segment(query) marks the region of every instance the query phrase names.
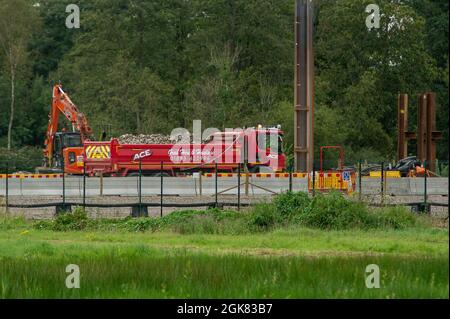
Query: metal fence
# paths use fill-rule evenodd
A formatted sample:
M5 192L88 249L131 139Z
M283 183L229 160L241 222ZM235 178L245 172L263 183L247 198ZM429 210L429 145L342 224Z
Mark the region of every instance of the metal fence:
M26 209L55 208L55 214L70 210L76 206L87 208L128 208L133 216L148 216L149 209L158 210L160 215L167 209L214 207L229 207L238 209L259 202L256 198L265 200L273 195L288 191L300 191L309 192L313 197L319 193L332 190L336 184L324 182L329 172L337 172L341 182L350 177L346 182L349 186L339 188L352 198L375 206L390 205L409 205L414 211L431 212L433 206L440 207L448 212L448 177L432 177L436 173L430 174L425 164L419 176L402 177L383 162L371 164L361 161L354 165L348 165L339 170L321 170L317 167L309 174L292 172L263 174L250 174L239 168L235 173L222 173L217 170L211 173L196 173L182 177L172 177L166 176L163 162L158 176L145 176L140 168L138 176L132 177L89 177L85 174L80 176L23 174L8 171L7 167L3 169L4 174L0 174L0 206L9 209ZM448 162L442 162L434 167L441 167L441 172L448 168ZM345 172L351 173L346 178Z

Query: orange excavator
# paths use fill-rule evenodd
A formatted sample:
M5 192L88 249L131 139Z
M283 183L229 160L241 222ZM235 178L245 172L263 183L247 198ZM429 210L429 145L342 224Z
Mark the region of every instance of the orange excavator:
M80 112L78 108L64 91L61 84L57 84L53 88L52 102L45 143L43 167L37 168L37 173L58 173L64 171L68 173L79 174L83 163L84 142L90 139L92 131L84 114ZM64 129L58 132L59 114L63 114L70 122L72 126L72 131L67 133Z

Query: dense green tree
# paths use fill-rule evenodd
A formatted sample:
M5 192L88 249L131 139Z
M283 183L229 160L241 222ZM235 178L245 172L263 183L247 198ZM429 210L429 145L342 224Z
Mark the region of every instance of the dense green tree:
M0 0L0 47L6 63L6 68L9 74L11 84L10 97L10 107L7 137L7 147L10 151L12 144L12 131L14 120L16 101L16 82L20 75L19 73L26 62L27 58L27 45L31 34L38 25L36 10L35 10L30 2L26 0L19 0L12 2L8 0Z
M397 96L399 92L409 93L412 97L422 91L429 89L437 75L436 64L427 51L424 40L426 36L424 19L420 16L409 5L382 1L378 3L382 14L379 29L368 30L365 24L367 14L364 10L369 1L326 1L320 6L319 20L316 37L317 51L317 106L325 105L343 114L345 118L338 124L346 133L344 144L351 150L372 148L384 157L392 156L395 151ZM316 119L320 123L320 118Z
M438 144L438 158L448 158L449 132L448 117L449 117L448 72L449 59L448 55L449 9L449 2L446 0L411 0L411 6L425 19L426 29L426 36L425 43L430 54L436 61L439 71L438 76L429 89L437 93L437 123L438 129L443 131L444 135L444 139Z
M39 6L35 8L38 10L42 21L42 27L40 31L33 33L29 46L31 58L33 59L33 71L37 76L48 77L49 72L56 70L59 62L63 57L71 48L73 44L73 38L77 33L77 29L68 29L65 24L67 15L66 10L67 5L74 3L72 0L39 0ZM87 10L89 1L84 0L76 1L82 10L82 14Z
M49 113L52 85L60 80L78 106L85 113L97 137L106 124L112 124L112 134L166 132L181 126L190 128L193 119L201 119L204 127L218 128L281 124L285 131L285 150L292 155L293 129L294 0L80 0L76 2L81 10L81 29L67 29L65 9L70 0L18 0L39 15L42 25L40 29L30 28L21 50L27 58L16 81L15 92L18 117L14 117L14 129L11 135L15 145L42 145ZM344 146L350 160L367 159L372 161L395 157L397 93L402 92L410 94L410 130L415 128L417 93L430 90L438 93L438 129L444 130L445 138L437 149L439 158L448 158L448 1L441 0L378 1L382 15L380 29L368 30L365 24L367 0L330 0L317 2L315 25L316 103L315 141L317 154L321 145L339 144ZM0 49L0 137L0 146L7 146L7 140L11 99L11 84L7 55ZM415 152L413 142L409 151ZM7 29L1 26L0 34Z

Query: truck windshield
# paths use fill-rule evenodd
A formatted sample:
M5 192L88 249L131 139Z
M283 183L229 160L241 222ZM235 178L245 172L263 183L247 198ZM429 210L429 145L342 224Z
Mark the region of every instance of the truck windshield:
M81 138L79 134L64 134L63 137L63 144L64 148L71 147L81 147L83 146L81 140Z
M274 140L271 144L271 139L274 139L274 136L271 136L269 133L266 138L267 148L271 148L270 149L271 154L282 154L283 152L283 139L281 135L277 135L277 142L276 144Z
M268 133L265 137L265 146L266 149L270 149L270 153L273 154L281 154L284 152L283 143L283 139L282 135L278 134L276 135ZM264 144L261 139L264 138L264 134L260 134L258 138L258 145L264 145Z

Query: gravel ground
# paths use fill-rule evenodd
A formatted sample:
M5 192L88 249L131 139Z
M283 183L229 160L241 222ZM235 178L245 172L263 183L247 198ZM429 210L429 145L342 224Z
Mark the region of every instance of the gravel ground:
M362 198L365 202L369 203L378 204L377 205L383 202L388 205L393 204L419 203L423 202L424 200L423 196L385 196L383 200L380 195L375 196L371 195L369 196L367 195ZM431 206L431 215L437 217L444 217L448 216L448 207L436 206ZM433 203L448 204L448 196L436 195L431 195L427 198L428 203Z
M53 217L55 213L55 207L48 208L10 208L9 213L14 216L23 216L28 219L48 219ZM113 207L109 208L87 208L86 210L89 216L95 218L109 217L110 218L122 218L130 215L131 211L130 207L120 208ZM163 200L166 203L184 204L197 203L210 203L215 201L215 196L181 196L165 196ZM139 202L137 197L107 196L95 197L86 198L86 203L107 204L114 204L137 203ZM61 197L24 197L12 197L8 200L10 204L33 204L56 203L63 202ZM245 204L249 204L267 201L271 201L271 196L241 196L241 203ZM232 195L222 195L218 197L219 203L237 203L237 197ZM142 198L142 203L153 203L160 204L160 196L147 196ZM152 216L159 216L161 212L160 207L148 207L148 213ZM164 215L177 210L185 210L190 208L178 208L166 207L162 209ZM66 197L66 202L77 203L82 204L82 198L78 197ZM206 204L204 207L194 208L197 209L207 209ZM4 203L4 198L0 198L0 204ZM225 204L223 208L231 208Z
M55 207L48 208L10 208L10 214L16 216L23 216L28 219L42 219L53 218L55 211ZM131 208L113 208L87 208L88 215L95 218L108 217L121 218L130 215ZM195 203L210 203L215 201L214 196L165 196L163 200L166 203L186 204ZM138 198L130 196L105 196L101 197L90 197L86 199L86 203L111 204L138 203ZM46 197L42 196L38 197L10 197L9 204L37 204L63 202L61 197ZM390 204L395 204L423 202L423 197L419 196L386 196L383 203ZM246 204L271 201L272 196L267 196L241 196L241 203ZM431 215L440 218L444 218L448 216L448 207L444 207L432 206ZM437 203L448 204L448 196L432 195L428 197L428 202ZM221 203L237 203L237 196L233 195L220 195L217 200ZM364 196L363 200L368 203L381 204L381 196ZM142 202L147 203L160 203L160 196L142 197ZM156 216L160 215L160 207L148 207L149 215ZM65 202L82 203L82 198L78 197L67 197ZM172 208L168 207L163 209L163 214L167 214L176 210L183 210L189 208ZM0 205L4 203L5 199L0 196ZM206 209L206 206L194 209ZM357 195L352 198L357 199ZM225 205L224 208L230 208Z

